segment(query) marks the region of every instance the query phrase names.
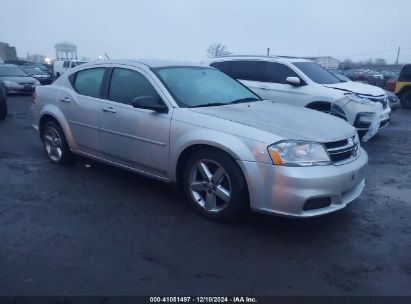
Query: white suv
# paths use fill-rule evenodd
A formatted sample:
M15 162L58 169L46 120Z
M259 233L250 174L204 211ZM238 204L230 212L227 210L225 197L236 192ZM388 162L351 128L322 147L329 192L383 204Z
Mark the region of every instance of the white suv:
M375 132L389 123L391 110L388 103L388 99L383 89L374 86L352 82L343 82L314 62L305 59L290 57L244 56L228 56L213 59L209 64L241 82L263 98L305 107L330 113L343 118L356 127L359 133L365 134L376 123Z
M87 61L80 60L76 60L72 59L73 60L56 60L54 61L54 65L53 72L54 70L53 76L56 78L60 77L63 74L68 70L75 67L85 63L87 63Z

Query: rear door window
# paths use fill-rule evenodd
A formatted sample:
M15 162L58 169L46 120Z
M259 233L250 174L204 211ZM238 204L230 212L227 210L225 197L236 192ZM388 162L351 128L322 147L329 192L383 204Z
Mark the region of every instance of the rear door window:
M103 78L106 68L92 68L90 69L82 70L76 73L75 79L73 84L74 88L79 94L92 97L100 97L100 90L102 83Z
M265 76L263 81L266 82L283 84L287 84L286 79L288 77L296 77L300 78L297 73L287 66L285 64L273 62L266 62L265 65Z
M131 104L134 98L138 97L147 96L152 96L160 101L160 98L157 92L145 76L138 72L133 70L121 68L114 68L111 79L109 91L109 100L125 104Z
M257 81L262 81L264 74L264 61L242 61L231 61L231 67L228 75L236 79L242 80Z

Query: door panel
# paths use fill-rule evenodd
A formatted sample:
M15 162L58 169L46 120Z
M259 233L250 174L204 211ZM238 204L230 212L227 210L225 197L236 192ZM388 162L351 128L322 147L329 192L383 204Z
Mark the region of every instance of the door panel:
M160 99L165 97L160 95L154 87L156 84L148 78L144 71L114 67L111 77L110 85L107 98L111 100L104 100L101 104L99 114L101 143L105 153L105 158L113 161L145 172L163 176L166 176L168 167L169 157L169 134L171 118L171 112L167 113L159 113L149 110L135 108L130 104L135 97L148 96L154 96Z
M161 114L148 110L136 109L131 106L108 101L104 101L101 105L100 118L100 129L101 141L105 156L107 158L118 163L151 173L165 175L168 164L169 140L170 118L168 114Z
M61 90L58 99L59 107L64 113L69 123L70 127L76 147L72 147L87 153L95 154L101 152L101 144L98 131L99 123L99 111L101 99L99 98L102 81L106 68L104 67L86 69L81 71L75 75L73 85L74 90L70 89Z

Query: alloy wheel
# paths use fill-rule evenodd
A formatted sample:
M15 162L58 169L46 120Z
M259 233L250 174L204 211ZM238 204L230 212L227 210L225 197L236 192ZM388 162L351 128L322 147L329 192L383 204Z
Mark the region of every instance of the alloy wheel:
M228 206L231 200L231 183L228 175L221 165L216 162L211 160L203 159L196 163L191 169L188 180L190 193L196 203L207 212L219 212Z

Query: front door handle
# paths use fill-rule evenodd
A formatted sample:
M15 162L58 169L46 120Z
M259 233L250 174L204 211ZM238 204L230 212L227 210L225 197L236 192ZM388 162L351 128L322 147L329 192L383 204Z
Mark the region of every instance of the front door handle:
M69 102L72 100L70 98L66 97L61 97L59 100L62 102Z
M271 90L267 87L260 87L261 90Z
M104 111L102 112L114 113L118 112L114 109L115 108L109 107L101 109Z

